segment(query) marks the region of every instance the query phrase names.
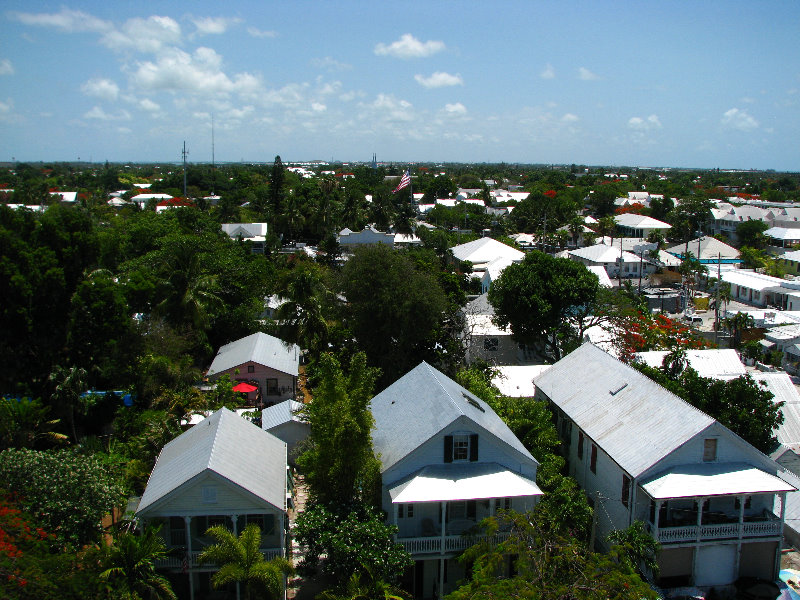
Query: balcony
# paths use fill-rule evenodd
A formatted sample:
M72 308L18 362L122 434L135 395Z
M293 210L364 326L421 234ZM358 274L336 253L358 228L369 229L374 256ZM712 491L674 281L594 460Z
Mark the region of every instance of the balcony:
M773 537L782 536L782 523L775 515L766 511L759 515L751 516L746 516L743 522L738 522L738 516L711 513L703 515L701 525L696 525L696 512L687 511L688 518L694 516L694 524L688 524L689 519L679 520L673 519L658 527L657 533L658 541L663 544L669 544L685 542L745 538ZM655 525L651 522L647 522L648 528L651 534L655 534Z
M200 568L212 570L216 569L215 565L208 563L200 565L198 558L202 551L192 551L188 557L185 551L178 548L174 548L170 551L170 555L162 559L155 561L155 568L171 570L181 570L185 568L189 568L193 569ZM280 548L262 548L261 551L267 561L271 559L282 555ZM185 564L184 559L187 559Z
M468 535L456 535L428 537L399 538L395 541L403 546L406 551L413 556L425 554L431 554L442 555L460 552L472 546L480 540L484 540L490 536L482 535ZM507 539L510 534L506 532L501 532L489 537L492 543L499 543Z

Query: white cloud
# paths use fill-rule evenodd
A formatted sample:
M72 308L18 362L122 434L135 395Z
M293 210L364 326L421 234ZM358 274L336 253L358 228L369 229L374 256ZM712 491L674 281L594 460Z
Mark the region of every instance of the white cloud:
M451 115L464 115L468 112L466 108L461 102L457 102L452 104L446 104L444 108L445 112Z
M327 106L325 104L317 102L313 102L311 105L313 111L316 112L324 112L327 110Z
M630 118L628 122L628 127L635 130L642 131L648 131L662 128L662 125L657 115L654 114L647 117L648 118L634 117Z
M279 34L275 31L264 30L260 30L254 27L248 27L247 31L250 36L258 38L274 38Z
M407 33L402 35L399 40L387 45L383 43L378 43L373 50L376 55L391 56L402 59L427 57L437 53L445 49L445 44L440 41L432 41L423 42L417 39L411 34Z
M230 27L243 21L239 18L213 17L203 17L201 18L193 18L192 23L196 26L196 35L217 35L225 33Z
M222 59L212 48L200 47L191 54L177 48L170 48L161 54L155 62L149 61L141 62L132 76L133 85L139 89L154 90L179 91L200 94L225 94L236 93L242 95L256 94L261 92L262 86L258 78L248 73L235 74L232 79L221 70Z
M420 74L415 75L415 80L424 87L429 88L434 88L463 85L463 80L460 74L451 75L451 74L444 72L435 72L427 78Z
M722 125L726 127L736 129L742 131L751 131L759 127L759 122L755 119L744 110L741 110L737 108L732 108L723 114L721 121Z
M380 93L372 103L360 106L368 109L371 113L388 122L409 122L414 120L413 109L412 104L404 100L398 100L392 95Z
M542 71L541 70L540 77L543 79L554 79L556 75L555 76L555 71L552 65L548 63Z
M332 71L352 70L352 65L340 62L329 56L322 58L316 58L311 60L311 65L315 67Z
M13 100L8 99L4 102L0 100L0 115L6 115L10 114L13 109Z
M116 114L106 113L100 106L95 106L84 114L84 118L103 121L113 121L124 120L126 121L131 119L131 115L125 110L121 110Z
M14 74L14 67L9 59L0 59L0 75L10 75Z
M598 80L599 76L595 74L586 68L581 66L579 69L579 78L585 81Z
M125 22L120 30L111 30L101 38L101 43L115 51L132 50L141 52L156 53L170 45L180 44L181 38L181 29L179 24L170 17L151 16L146 19L140 18L133 18Z
M414 75L414 79L423 87L429 88L446 87L457 85L464 85L464 81L458 73L454 75L440 71L437 71L429 77L425 77L424 75Z
M138 102L138 106L143 110L154 113L160 110L160 105L153 101L147 98L144 98Z
M72 33L92 31L97 32L105 32L113 27L110 23L80 11L63 8L59 13L28 13L12 12L9 16L13 19L27 25L53 28L68 33Z
M81 85L81 90L85 95L98 98L109 101L116 101L119 95L119 87L114 81L103 78L96 78L88 81Z
M573 123L578 121L579 117L571 113L566 113L561 117L561 121L565 123Z

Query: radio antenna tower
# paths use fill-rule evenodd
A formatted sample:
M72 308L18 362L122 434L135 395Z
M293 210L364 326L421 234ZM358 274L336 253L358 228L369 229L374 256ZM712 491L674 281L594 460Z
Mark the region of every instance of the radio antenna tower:
M211 196L215 196L215 149L214 126L214 115L212 111L211 116L211 123L212 145L212 183Z

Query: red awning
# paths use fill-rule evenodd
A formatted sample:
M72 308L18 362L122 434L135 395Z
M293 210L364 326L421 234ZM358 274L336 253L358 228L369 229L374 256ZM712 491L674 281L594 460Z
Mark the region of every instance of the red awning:
M241 382L232 388L234 392L242 392L247 393L252 392L257 390L258 388L245 382Z

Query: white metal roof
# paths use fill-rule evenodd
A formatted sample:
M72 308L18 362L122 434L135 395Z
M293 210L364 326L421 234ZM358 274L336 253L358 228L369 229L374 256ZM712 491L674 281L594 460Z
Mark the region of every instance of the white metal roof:
M211 365L207 374L211 376L249 362L253 362L294 376L298 376L299 360L299 347L295 344L287 344L278 338L258 332L225 345L220 348Z
M569 251L570 256L580 258L591 262L608 264L609 263L616 263L620 256L625 263L640 263L640 257L630 252L624 251L620 252L619 247L615 248L602 243L591 246L575 250Z
M751 373L752 378L762 383L773 395L773 403L784 402L781 410L784 420L775 433L779 443L785 446L795 448L800 446L800 395L787 372L780 372L770 373L757 371Z
M487 263L499 258L505 257L513 261L519 261L523 260L525 256L524 252L511 247L492 238L486 237L455 246L451 248L454 257L462 261L469 261L473 263Z
M494 411L485 402L427 363L423 362L373 398L370 405L375 422L373 433L373 446L382 463L382 471L388 469L460 417L465 417L494 436L498 440L517 452L518 461L527 460L537 464L529 452Z
M534 379L553 365L506 365L493 367L497 374L492 378L492 383L504 396L515 397L532 398L535 393Z
M800 240L800 229L794 228L772 227L764 231L763 235L774 239L785 240Z
M430 465L423 468L390 489L389 493L393 503L429 502L527 496L540 496L542 492L534 481L515 473L496 463L471 463L467 464Z
M534 381L538 395L542 392L629 474L636 477L683 444L715 423L714 419L684 401L631 367L618 360L590 343L586 343L556 363Z
M759 291L769 288L778 287L785 283L785 280L767 275L750 271L736 270L722 272L722 280L731 284Z
M675 466L642 483L642 487L653 499L691 498L741 494L771 493L795 491L795 488L778 477L744 463L714 463L710 462Z
M662 229L664 230L673 228L670 224L647 216L629 213L615 215L615 221L619 226L637 229Z
M287 444L223 407L165 445L159 455L139 504L137 514L145 512L182 485L206 471L214 472L241 488L279 509L283 509L285 501Z
M707 349L705 350L686 350L686 358L689 366L693 369L702 377L720 379L729 379L744 376L748 372L741 361L737 352L732 349ZM650 351L637 353L636 358L651 367L658 368L662 366L664 358L668 353L667 351Z
M688 251L692 253L695 257L702 260L725 259L734 259L739 258L739 251L735 248L724 243L710 236L701 236L703 237L693 239L688 242ZM687 244L683 243L667 248L666 251L674 255L683 256L687 249Z
M288 422L304 422L297 413L305 406L300 402L289 399L262 410L262 429L269 430L273 428L284 424Z
M606 270L604 266L598 265L590 265L586 268L598 277L599 283L601 287L611 288L613 285L610 279Z

